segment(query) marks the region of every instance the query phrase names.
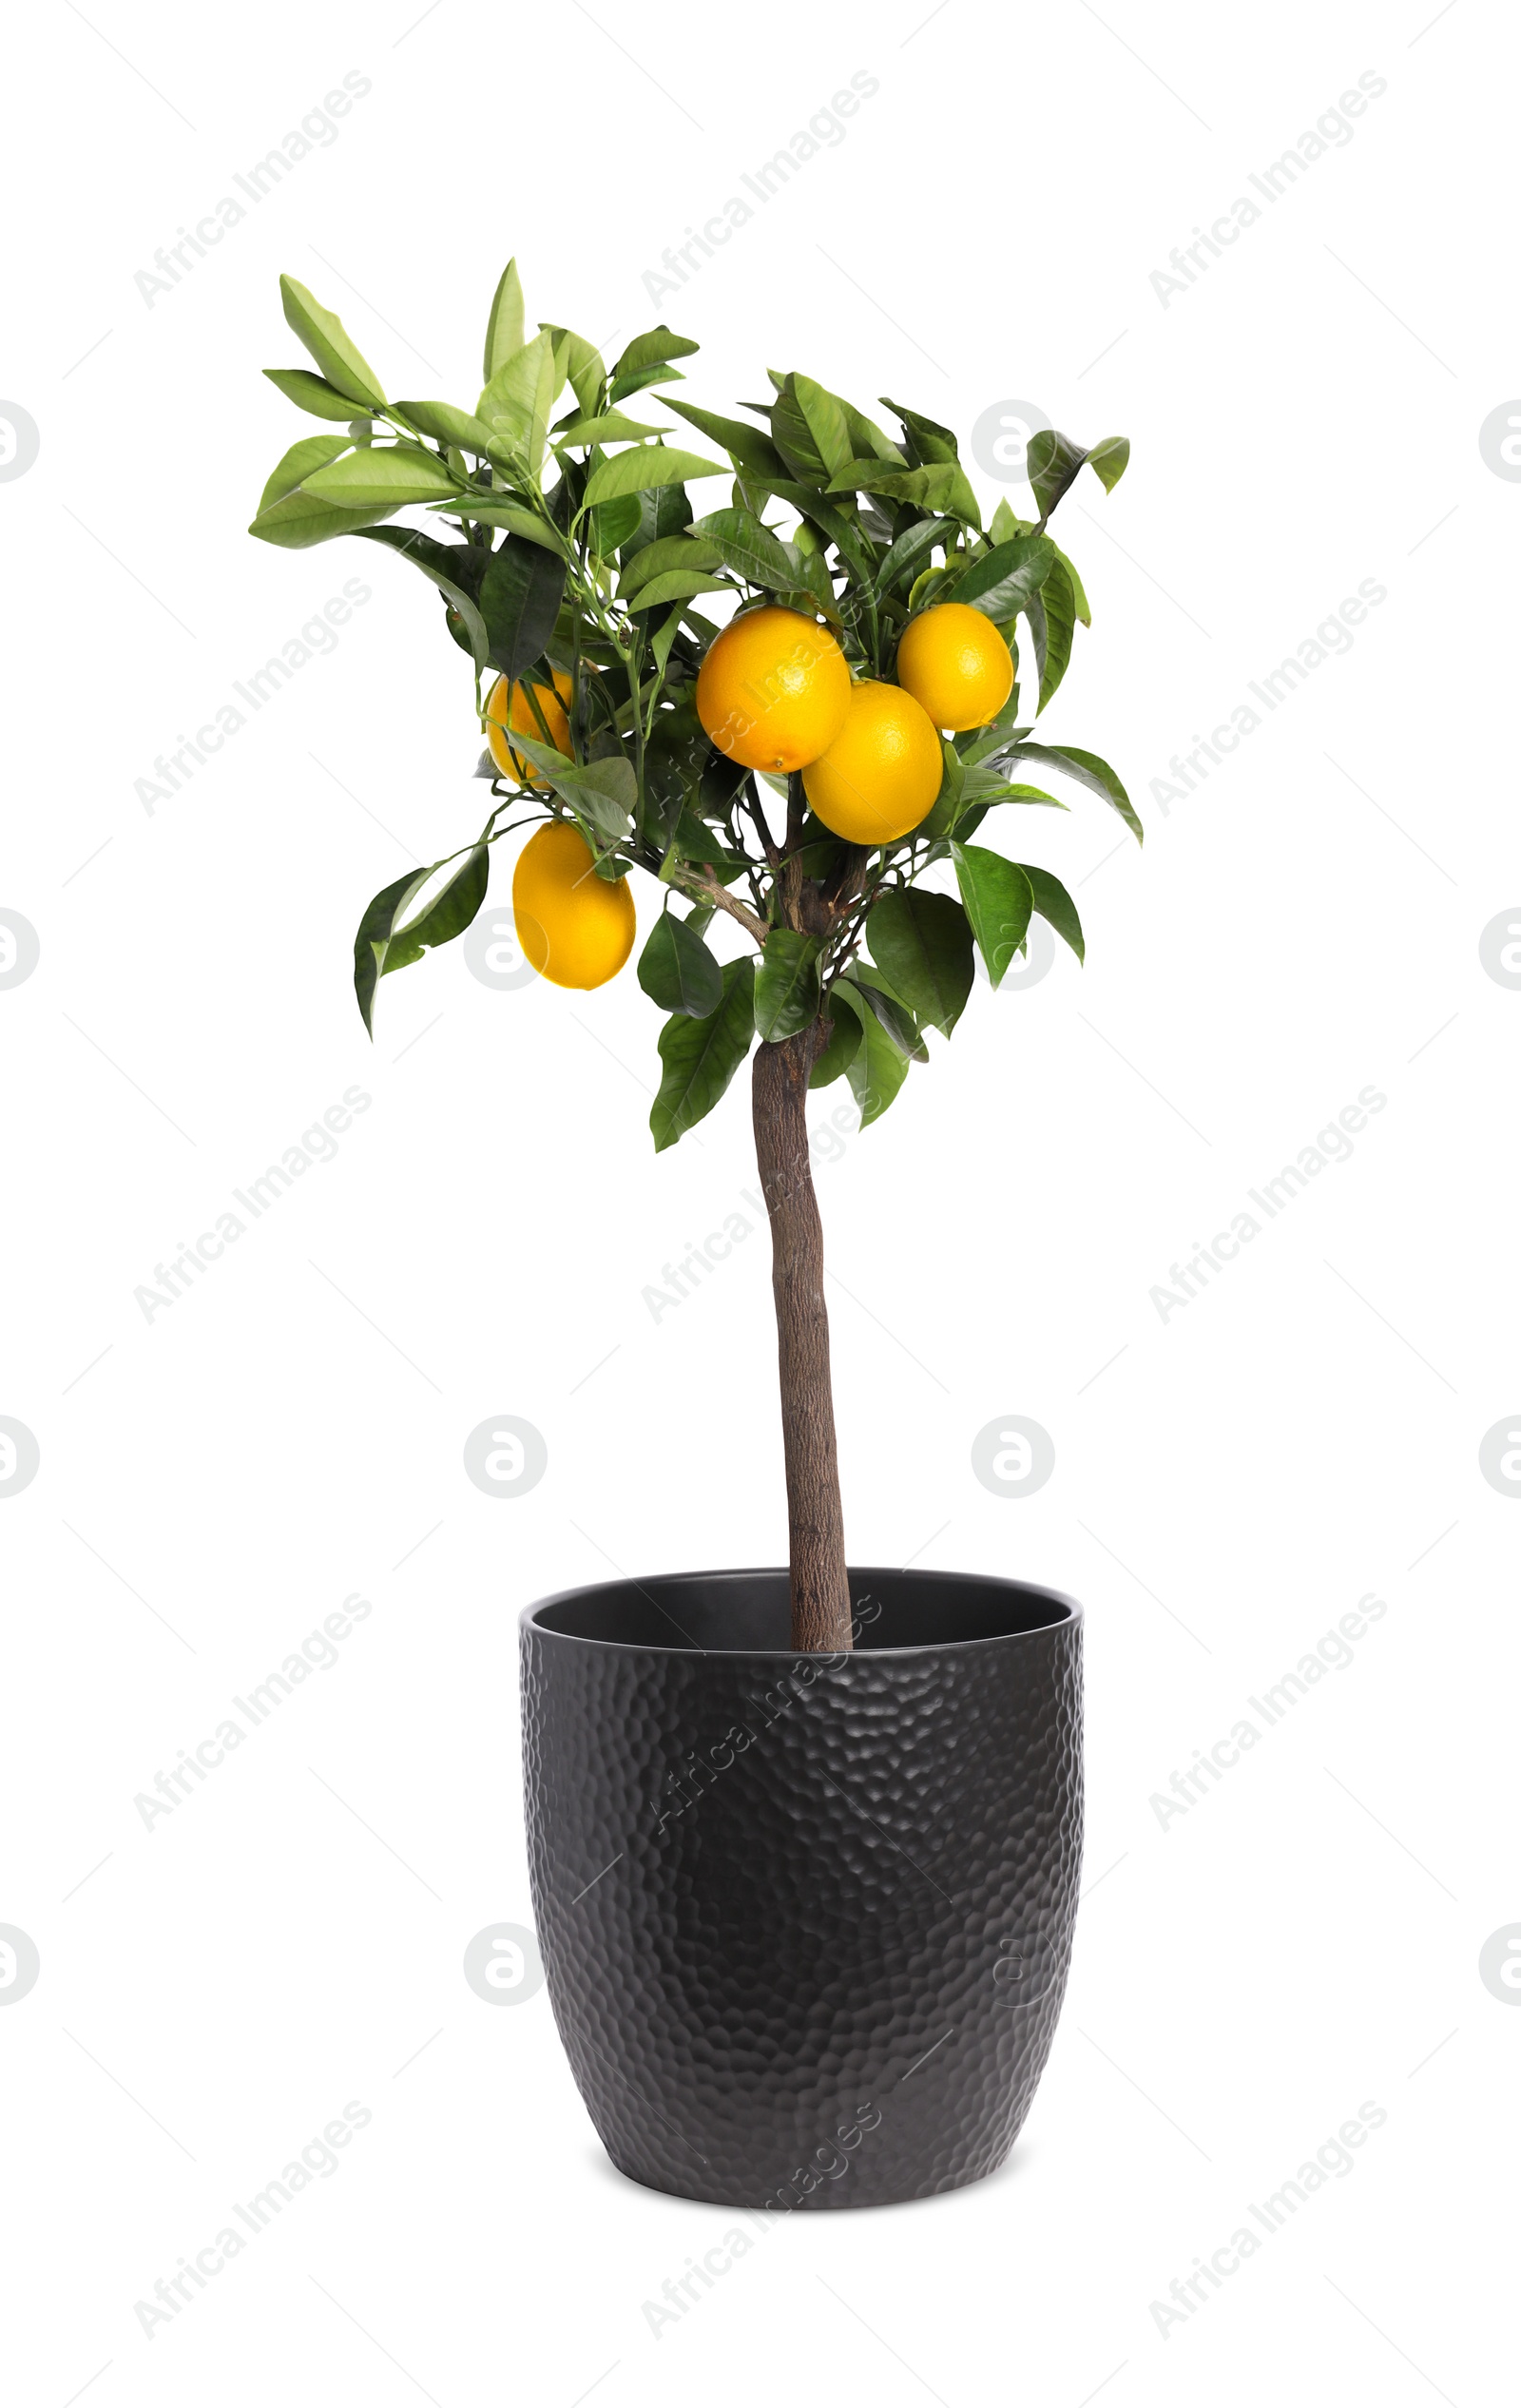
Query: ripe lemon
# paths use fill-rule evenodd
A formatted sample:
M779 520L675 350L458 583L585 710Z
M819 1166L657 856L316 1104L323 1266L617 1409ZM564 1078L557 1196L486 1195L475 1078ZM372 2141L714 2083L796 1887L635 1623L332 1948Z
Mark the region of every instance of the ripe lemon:
M513 875L512 900L516 932L526 956L540 975L562 987L588 990L609 981L626 962L637 932L635 908L626 877L611 883L595 876L592 853L577 828L566 821L554 821L539 829L523 848Z
M528 691L522 683L498 677L487 703L488 741L493 760L504 776L515 777L531 787L542 789L547 782L529 758L514 751L500 729L521 732L537 741L545 741ZM548 742L568 757L570 753L569 727L565 705L570 701L573 689L569 674L555 670L552 687L534 680L532 688L548 732Z
M850 672L838 644L827 629L791 608L769 605L741 614L715 639L702 664L696 686L696 708L703 726L720 752L749 768L786 773L802 768L825 752L844 720L851 694Z
M1007 701L1013 684L1013 665L1009 646L991 620L970 606L952 602L931 607L910 620L897 645L896 673L900 684L918 701L935 726L954 733L980 727L992 721Z
M887 844L919 824L936 799L945 771L940 739L921 704L900 686L868 680L853 686L844 723L826 752L802 771L805 793L816 816L837 835L852 842L873 846Z

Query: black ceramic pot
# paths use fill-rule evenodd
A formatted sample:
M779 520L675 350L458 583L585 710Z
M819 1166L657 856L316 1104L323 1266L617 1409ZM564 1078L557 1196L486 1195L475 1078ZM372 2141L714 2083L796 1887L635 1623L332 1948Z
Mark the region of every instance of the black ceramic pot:
M1069 1966L1081 1854L1081 1609L1053 1591L969 1575L864 1569L850 1574L857 1640L851 1654L793 1653L785 1571L717 1571L600 1585L549 1597L522 1615L524 1752L530 1879L549 1996L579 2089L610 2157L626 2174L660 2191L738 2206L833 2208L915 2199L972 2183L1001 2164L1022 2126L1050 2046Z

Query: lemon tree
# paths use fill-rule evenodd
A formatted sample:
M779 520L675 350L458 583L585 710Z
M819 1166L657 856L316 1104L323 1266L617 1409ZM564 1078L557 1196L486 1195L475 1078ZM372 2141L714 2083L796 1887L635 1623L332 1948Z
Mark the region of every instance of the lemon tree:
M716 1106L751 1052L757 1153L772 1224L797 1647L848 1647L851 1615L836 1456L819 1232L803 1123L807 1090L844 1077L868 1126L885 1113L967 1006L978 952L996 988L1042 915L1082 960L1080 916L1061 880L985 839L1018 828L1005 811L1068 805L1031 778L1074 783L1143 834L1120 777L1091 750L1036 740L1034 726L1062 685L1089 608L1079 572L1048 528L1085 466L1111 491L1129 458L1123 436L1086 447L1052 430L1030 438L1027 468L1039 516L1021 520L1004 497L986 519L948 427L884 396L887 426L803 374L768 371L771 398L735 417L673 395L698 344L662 325L635 337L609 366L587 338L554 322L529 329L516 262L508 263L488 312L480 389L472 403L390 398L338 319L291 277L280 279L284 316L314 365L264 371L279 392L325 428L292 444L268 478L249 532L290 549L352 536L390 549L433 588L472 691L486 805L480 829L446 859L417 866L369 902L355 938L356 996L371 1033L380 980L462 934L484 904L495 845L532 825L513 889L527 957L557 983L590 987L618 973L633 948L632 872L648 877L655 908L636 976L664 1015L651 1127L657 1150L671 1146Z

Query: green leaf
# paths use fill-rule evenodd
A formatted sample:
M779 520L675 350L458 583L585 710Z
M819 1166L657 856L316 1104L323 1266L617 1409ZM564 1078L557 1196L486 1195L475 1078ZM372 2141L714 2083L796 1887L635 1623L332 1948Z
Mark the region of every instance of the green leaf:
M510 530L515 534L564 559L567 555L563 539L555 529L520 505L472 491L449 503L433 506L452 515L464 516L480 525Z
M678 602L656 631L651 641L651 651L657 676L664 678L669 654L683 617L683 602Z
M1073 481L1087 454L1086 449L1055 429L1041 429L1029 438L1026 459L1027 479L1037 498L1043 522L1049 515Z
M964 807L978 803L985 806L1006 802L1051 807L1066 811L1069 806L1044 790L1008 780L1002 769L983 764L966 766L963 798Z
M722 967L690 921L682 921L668 912L661 913L642 952L637 968L638 982L645 993L664 1011L698 1019L707 1018L722 998Z
M480 612L487 629L490 661L511 680L520 679L543 652L555 625L565 588L566 564L562 557L509 532L488 559L479 590Z
M664 607L675 601L687 601L704 592L726 591L732 594L737 590L730 580L698 571L676 570L660 573L650 579L631 601L630 607L640 610Z
M1112 491L1128 464L1130 446L1128 437L1118 436L1104 439L1088 453L1088 463L1099 476L1107 492Z
M477 593L490 554L479 547L460 542L441 542L426 531L401 526L364 530L368 540L378 542L413 563L438 587L452 594L461 589L472 601Z
M876 570L874 582L878 592L886 592L912 570L917 570L934 548L944 547L948 551L960 531L954 518L929 516L912 525L894 540Z
M1030 632L1038 679L1044 681L1046 671L1048 644L1048 624L1042 588L1029 595L1022 607ZM1037 700L1036 714L1038 718L1040 705Z
M409 401L396 402L395 408L419 433L431 440L485 454L493 439L491 430L477 417L444 401Z
M635 521L621 548L621 559L626 568L635 556L659 541L688 531L692 514L691 504L683 486L655 488L605 506L601 515L633 513Z
M894 411L903 424L915 464L951 464L956 472L946 506L959 517L974 527L981 524L980 507L960 466L956 437L952 430L882 395L883 405Z
M820 993L818 961L819 947L817 939L788 929L773 929L768 933L755 984L755 1025L761 1041L777 1042L809 1026L818 1015Z
M558 431L555 436L556 444L572 447L604 446L614 442L634 441L664 433L665 430L633 420L614 410L601 414L579 418L569 426Z
M836 549L862 584L870 584L875 563L850 515L802 483L758 472L746 475L744 482L787 502L806 517Z
M286 549L306 549L339 535L358 532L392 515L396 504L366 510L339 507L301 489L288 494L257 516L247 529L250 534Z
M395 509L412 503L429 501L457 491L455 480L435 455L417 445L400 444L384 446L362 445L304 478L302 490L325 502L360 510L376 508Z
M623 452L600 463L587 481L581 511L624 496L683 483L685 479L723 473L723 466L681 450L653 445Z
M1040 683L1037 715L1043 711L1060 685L1069 663L1075 628L1075 599L1063 556L1057 551L1038 595L1032 599L1043 612L1045 639L1044 650L1037 645Z
M908 1057L922 1062L928 1062L929 1054L913 1014L905 1003L892 992L888 982L871 967L857 960L843 975L864 995L871 1010L893 1043Z
M354 448L352 436L310 436L300 439L287 450L266 482L260 500L258 514L261 514L283 496L296 491L308 476Z
M636 493L622 496L604 504L590 513L591 535L588 539L592 550L605 561L624 549L639 530L641 523L641 496Z
M668 395L663 397L664 405L686 419L728 453L732 461L765 475L787 476L786 467L774 444L760 428L700 408Z
M830 392L806 376L792 376L788 380L790 393L807 427L811 441L827 477L843 469L855 457L843 404Z
M444 593L465 628L477 672L484 670L489 657L489 633L471 587L478 588L483 556L472 546L441 544L421 531L388 527L378 527L353 530L383 545L409 560Z
M882 404L896 415L913 440L917 461L921 463L955 461L958 457L957 439L951 429L897 403L889 396L881 395Z
M683 372L667 364L656 363L631 373L614 376L608 387L607 398L610 405L615 405L637 393L654 385L685 380Z
M863 1128L881 1117L894 1102L909 1071L909 1058L889 1037L867 1001L863 991L841 978L831 991L831 1002L838 1008L842 1002L859 1023L859 1042L843 1067L860 1114Z
M972 934L964 908L952 897L913 887L888 894L876 901L866 917L866 936L872 960L917 1018L950 1035L971 993L974 969Z
M1122 437L1107 438L1092 453L1052 428L1034 433L1027 448L1027 476L1040 505L1043 521L1049 516L1087 461L1090 461L1108 491L1123 472L1128 457L1128 439Z
M1110 765L1100 757L1072 746L1053 747L1023 741L1011 747L1005 758L1011 761L1030 760L1044 763L1065 772L1096 795L1116 811L1140 842L1144 840L1143 826L1119 778Z
M298 407L321 418L348 423L356 414L356 402L324 378L306 369L266 370L262 374Z
M544 452L549 414L553 402L553 344L549 333L544 330L505 358L481 392L474 414L488 426L506 455L536 475Z
M956 744L968 768L1007 752L1009 746L1031 732L1030 726L1018 723L1018 689L1016 685L1004 708L984 731L968 731L956 739ZM1017 668L1017 649L1011 641L1011 649L1014 655Z
M686 532L663 536L638 549L626 560L620 578L619 598L630 603L645 582L671 571L707 572L721 565L722 556L715 546Z
M623 376L655 364L663 364L696 353L701 348L697 341L674 334L664 323L633 338L626 346L614 364L613 375Z
M693 533L708 542L725 566L750 584L776 592L795 592L807 588L803 559L794 547L780 540L751 512L739 507L718 511L694 522Z
M626 756L577 765L548 743L513 728L510 739L512 750L528 757L577 817L593 850L623 843L629 835L638 799L638 784L632 762Z
M372 1039L375 999L379 977L415 962L423 952L459 935L475 918L488 889L489 850L483 841L474 845L416 918L407 922L406 914L441 865L409 873L375 896L362 917L355 941L355 989L362 1017Z
M337 316L321 307L303 284L284 274L279 280L285 319L310 353L328 383L368 411L384 406L385 395L375 374L352 341Z
M1068 943L1081 963L1085 960L1084 937L1076 906L1064 885L1049 873L1030 865L1020 865L1031 888L1034 909Z
M1030 883L1024 871L999 855L972 845L953 841L951 851L963 901L992 986L996 989L1013 957L1025 943L1034 901Z
M950 510L960 472L955 463L935 463L915 468L899 468L874 458L848 462L829 478L826 491L832 494L864 491L934 511Z
M965 780L964 765L953 745L942 739L944 772L940 789L931 809L913 835L932 841L949 835L955 824L962 808Z
M488 388L503 364L525 346L525 302L515 259L509 261L500 279L490 312L483 352L483 384Z
M599 351L588 339L568 329L550 325L547 330L553 340L556 358L563 362L564 375L568 379L581 411L589 416L597 411L603 387L606 380L606 370Z
M910 465L904 453L868 415L842 397L838 397L838 406L842 412L850 444L849 457L874 456L897 465Z
M845 1073L861 1042L862 1031L860 1020L852 1010L834 1011L832 995L826 1003L823 1017L830 1032L826 1045L816 1060L808 1083L811 1089L825 1087Z
M816 609L823 613L838 635L843 635L843 621L840 598L837 596L829 572L819 550L792 546L799 557L799 577L798 587L783 596L794 607Z
M728 850L721 839L692 810L683 808L660 875L665 878L671 864L685 861L713 868L722 884L729 885L750 866L744 856Z
M821 488L827 484L831 472L824 463L794 389L796 380L790 376L779 378L775 372L768 372L777 389L777 398L766 413L774 442L792 475Z
M667 1021L657 1044L663 1067L662 1083L649 1118L657 1152L666 1149L715 1107L747 1055L754 1032L754 966L749 957L726 965L722 972L722 1000L709 1015L700 1020L679 1013Z
M994 547L971 564L954 587L954 601L969 604L999 625L1014 617L1045 582L1055 557L1056 546L1046 536L1030 534Z
M1078 621L1086 626L1091 626L1091 610L1079 573L1069 556L1057 547L1057 559L1065 570L1072 591L1075 615Z

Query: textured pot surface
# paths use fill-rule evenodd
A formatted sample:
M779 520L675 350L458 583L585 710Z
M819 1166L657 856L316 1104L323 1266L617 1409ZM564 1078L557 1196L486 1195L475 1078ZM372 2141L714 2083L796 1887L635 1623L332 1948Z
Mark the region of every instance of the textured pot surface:
M533 1903L551 2001L578 2086L609 2155L624 2172L658 2190L741 2206L834 2208L921 2197L974 2181L1001 2164L1024 2120L1049 2049L1068 1971L1081 1854L1081 1614L1055 1592L969 1575L864 1569L850 1573L858 1637L851 1654L800 1656L790 1649L785 1571L697 1572L567 1591L522 1615L525 1783Z

